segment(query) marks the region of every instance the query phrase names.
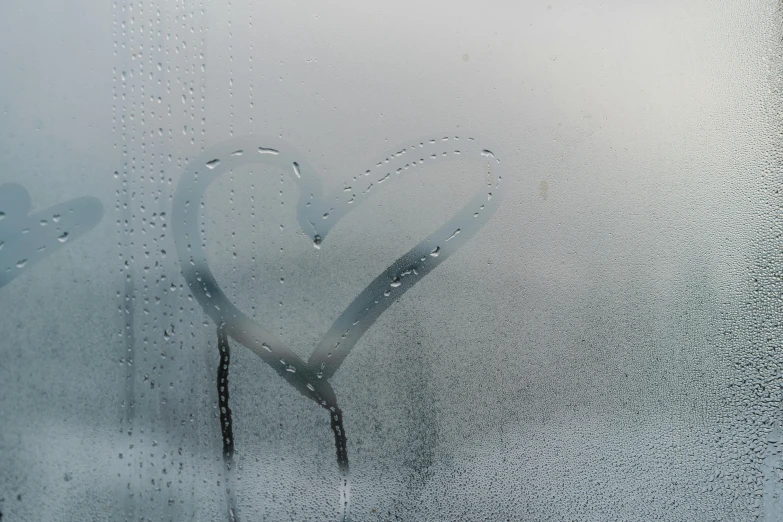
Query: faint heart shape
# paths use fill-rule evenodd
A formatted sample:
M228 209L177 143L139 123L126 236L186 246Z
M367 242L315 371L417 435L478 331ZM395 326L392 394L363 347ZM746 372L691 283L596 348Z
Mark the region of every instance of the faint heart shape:
M61 203L29 215L31 204L30 193L22 186L14 183L0 185L0 289L33 265L64 246L67 241L78 238L98 224L103 214L103 208L99 200L93 197L82 197Z
M505 186L501 164L484 139L451 136L415 141L402 145L383 157L370 169L351 178L348 185L353 187L361 184L366 189L347 192L342 188L324 197L316 172L296 150L279 138L250 136L228 140L209 149L189 163L178 185L174 200L172 221L175 240L183 275L196 299L218 327L221 366L218 373L225 458L229 464L233 451L228 404L227 376L229 351L228 336L252 350L301 393L330 411L339 465L342 474L341 499L343 518L347 518L349 498L348 467L345 431L334 391L328 380L338 369L353 347L379 316L399 297L458 249L484 225L497 208ZM300 191L297 213L300 228L313 239L315 247L320 248L333 226L370 195L421 167L444 161L471 157L486 160L487 170L481 174L482 189L452 218L392 264L359 294L333 324L306 362L281 342L269 331L238 309L221 290L209 268L200 232L198 215L206 188L225 171L249 164L262 163L279 167L293 178Z

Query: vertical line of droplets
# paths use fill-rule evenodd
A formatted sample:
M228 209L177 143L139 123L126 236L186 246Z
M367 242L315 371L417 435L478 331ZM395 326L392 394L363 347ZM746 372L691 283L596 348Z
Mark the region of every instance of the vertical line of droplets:
M133 70L129 55L133 45L133 31L131 25L133 4L129 1L114 2L114 37L113 126L115 137L114 147L120 149L120 170L115 172L115 178L119 180L115 206L118 240L120 284L122 288L117 291L118 311L121 318L119 335L122 340L119 361L125 368L123 385L121 391L121 410L119 422L118 475L127 486L121 489L118 505L120 519L129 520L135 519L134 478L132 443L136 417L135 402L135 334L134 330L135 302L133 263L134 238L132 224L131 198L133 187L130 147L133 114L132 95Z
M251 37L248 41L249 49L248 62L249 110L248 114L250 133L253 134L257 130L253 128L253 112L254 108L253 91L253 66L252 13L252 3L248 11L248 21L249 33ZM251 170L250 200L251 236L250 240L251 248L250 266L257 267L257 258L256 239L258 235L255 202L255 182L256 176L253 175ZM256 292L252 292L250 297L251 309L251 317L255 318L257 303L256 296ZM256 278L256 271L251 272L251 280L255 288Z
M131 253L136 265L131 267L138 282L134 288L135 304L137 314L136 327L138 334L134 346L135 357L134 361L136 386L134 401L137 405L135 414L134 443L128 446L133 450L133 468L137 470L136 513L139 518L148 517L154 513L155 493L149 482L155 480L151 475L153 463L148 461L150 451L147 430L153 430L156 420L150 402L152 398L145 388L149 385L155 386L155 375L150 376L149 345L150 336L149 325L149 257L146 234L146 207L147 203L145 172L147 158L146 145L146 89L144 56L146 52L145 43L145 11L144 0L134 2L130 19L131 43L130 55L133 73L132 94L132 129L130 149L131 157L131 178L134 188L130 201L132 230L136 237L136 245Z
M155 281L153 308L154 327L151 333L160 370L157 380L156 402L159 409L158 436L163 440L156 480L163 491L158 501L164 520L174 520L182 517L181 509L183 502L182 480L173 476L177 472L178 456L181 451L180 423L184 412L177 410L178 396L182 394L181 349L182 341L178 339L174 316L178 303L176 287L179 278L175 256L168 254L172 240L168 233L168 220L173 192L170 180L169 156L164 128L167 120L167 107L169 99L167 47L164 34L166 27L163 20L165 4L159 0L148 0L150 17L148 68L150 113L149 135L150 158L149 179L154 191L154 196L148 229L154 244L152 249L153 263L152 268Z
M157 427L160 422L155 389L160 383L160 369L153 359L156 355L152 345L157 342L154 330L154 319L157 315L151 304L154 294L151 284L151 266L154 261L150 256L149 219L150 214L149 163L148 143L149 139L147 89L147 70L145 58L150 52L147 36L149 28L147 6L144 0L139 0L134 5L134 14L131 18L134 42L130 51L134 70L134 106L132 152L132 177L135 187L131 202L133 226L139 244L133 253L137 263L136 271L139 283L135 288L137 312L141 311L137 319L139 336L136 340L135 351L135 377L137 384L135 401L138 405L136 416L138 424L135 430L136 446L134 467L138 466L137 517L161 516L157 508L160 504L157 464L154 460L157 450Z
M203 370L202 347L196 343L201 330L192 320L198 316L192 297L182 279L178 258L161 247L160 257L165 267L161 282L161 290L165 304L161 310L166 322L162 334L169 356L168 387L175 404L163 397L164 403L171 404L166 416L169 453L172 457L170 464L176 471L176 494L180 499L176 512L171 512L173 519L195 519L205 511L202 483L199 478L210 465L208 454L203 448L204 444L200 412L209 411L209 392L203 388ZM196 6L183 0L176 0L173 5L167 2L160 4L164 10L161 35L163 42L161 73L164 77L167 127L162 133L160 157L162 165L160 181L161 212L167 212L171 208L178 177L186 167L190 159L204 149L203 76L204 69L203 2ZM173 248L173 238L168 235L168 213L161 217L161 241ZM195 150L197 132L200 136L199 150Z
M143 150L147 159L145 181L149 186L147 207L143 230L147 238L144 245L145 273L152 282L145 286L145 317L149 317L149 328L145 330L145 344L149 340L150 347L149 374L151 420L149 429L151 441L150 458L151 475L150 482L157 485L156 512L163 520L175 520L183 517L186 506L183 475L186 463L179 459L184 446L186 447L188 408L180 406L187 380L183 378L183 341L175 317L179 299L179 272L176 257L168 254L173 247L168 231L168 218L173 196L171 177L171 145L166 143L166 122L170 120L171 83L168 38L168 14L165 3L158 0L147 0L146 12L148 49L146 55L147 73L143 78L147 82L144 100L148 105L144 133ZM170 124L168 128L169 140L172 134Z
M177 283L169 287L178 294L177 347L180 361L177 365L179 394L178 401L183 411L179 421L183 429L183 443L177 450L181 456L179 467L182 497L188 496L188 500L181 510L181 519L195 519L211 511L213 501L204 494L203 476L208 476L213 466L209 441L212 435L212 413L216 407L210 391L215 369L210 357L206 359L208 373L205 374L205 348L201 343L204 323L194 323L200 316L200 309L182 280L176 256L171 256L176 266ZM171 94L168 116L174 121L169 136L169 153L167 160L170 171L181 174L191 160L205 149L205 94L204 75L206 68L204 52L205 46L205 5L203 0L197 3L175 0L171 21L166 23L168 45L166 70L173 79L177 92ZM170 209L178 178L170 179L168 200ZM167 92L171 93L171 81L167 81ZM203 227L200 232L204 238Z
M211 501L203 495L203 478L212 466L211 455L208 442L211 436L212 416L215 407L209 388L204 385L204 347L200 342L205 324L195 324L194 320L200 317L200 310L182 280L176 256L166 256L171 258L172 274L176 274L176 283L168 286L175 293L177 320L172 317L172 324L176 323L176 339L172 348L178 353L177 373L178 403L183 411L176 419L181 428L182 443L177 447L181 460L178 469L178 480L182 485L180 494L188 499L180 510L180 519L195 519L209 511ZM205 128L204 86L205 8L203 0L198 3L178 0L174 4L171 21L166 22L168 47L166 71L169 75L167 90L171 101L168 114L173 123L169 133L169 152L167 159L169 171L181 174L192 158L204 150ZM169 178L167 200L170 209L177 180Z

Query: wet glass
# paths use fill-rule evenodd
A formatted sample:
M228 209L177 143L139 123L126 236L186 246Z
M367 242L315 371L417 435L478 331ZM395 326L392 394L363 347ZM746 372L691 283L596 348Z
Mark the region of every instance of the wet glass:
M0 520L227 520L732 520L781 520L783 516L781 161L783 62L783 9L777 1L709 2L294 2L117 0L5 3L0 12Z

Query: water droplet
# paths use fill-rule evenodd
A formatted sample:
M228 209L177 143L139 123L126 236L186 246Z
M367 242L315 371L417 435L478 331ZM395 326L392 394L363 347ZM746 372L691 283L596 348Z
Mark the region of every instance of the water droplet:
M440 248L438 245L430 254L430 256L434 257L438 257L438 256L440 252Z
M320 235L317 235L314 237L313 244L316 249L320 249L320 246L322 242L322 239Z
M293 164L293 171L297 178L301 178L299 163L295 162Z
M458 228L453 234L446 239L446 241L448 241L452 239L458 234L461 232L461 229Z
M58 241L63 243L67 241L68 237L68 232L65 232L59 236L58 237Z
M220 161L219 159L214 159L212 160L207 162L206 164L207 168L212 169L213 169L219 165Z
M399 277L395 277L395 278L390 284L391 287L394 288L401 286L401 282Z
M6 216L5 212L0 211L0 220L4 219Z
M277 155L280 153L276 150L271 148L259 147L258 152L261 154L268 154Z
M53 221L56 223L60 221L60 215L58 214L54 214L53 217Z
M272 350L271 349L268 344L264 343L262 343L262 347L267 350L267 351L271 353Z
M16 263L16 267L19 268L23 268L25 265L27 261L27 259L22 259Z
M237 150L233 152L232 151L231 156L239 156L243 155L243 150Z

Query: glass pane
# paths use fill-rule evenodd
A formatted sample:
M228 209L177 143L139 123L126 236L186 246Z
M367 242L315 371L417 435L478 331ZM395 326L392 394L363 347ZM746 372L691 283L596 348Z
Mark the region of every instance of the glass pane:
M781 103L783 16L779 2L361 2L47 1L0 5L0 333L0 520L82 520L783 520L783 419L781 415Z

